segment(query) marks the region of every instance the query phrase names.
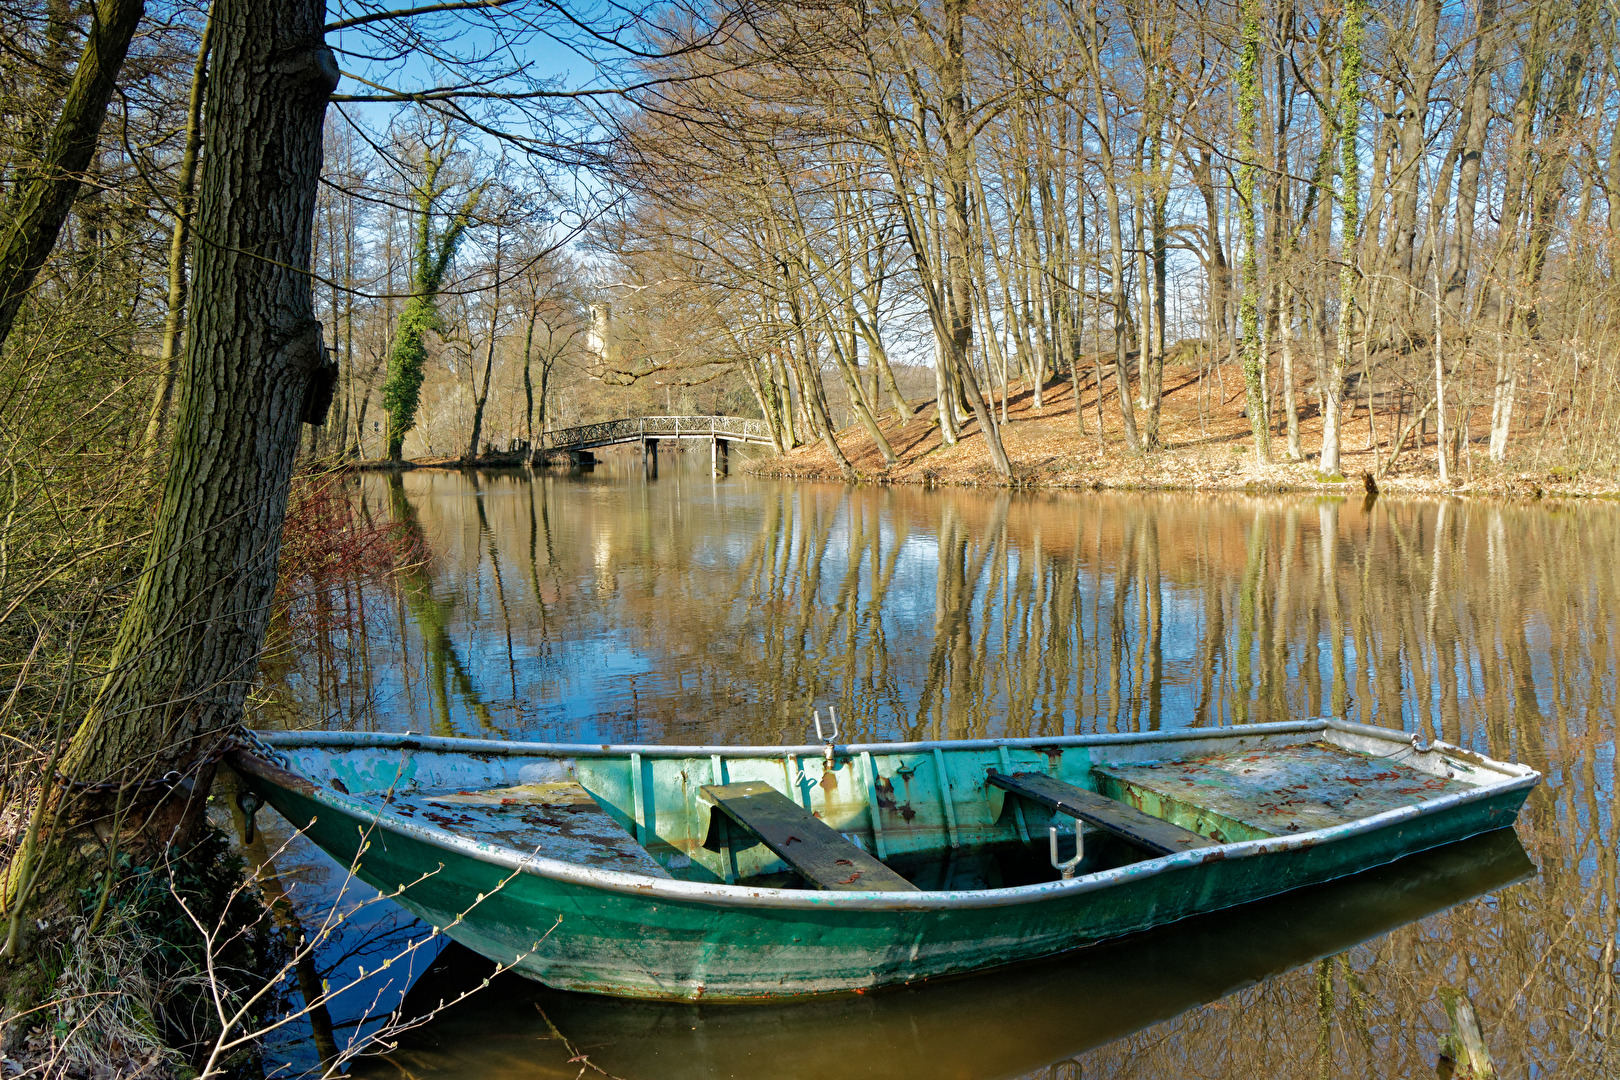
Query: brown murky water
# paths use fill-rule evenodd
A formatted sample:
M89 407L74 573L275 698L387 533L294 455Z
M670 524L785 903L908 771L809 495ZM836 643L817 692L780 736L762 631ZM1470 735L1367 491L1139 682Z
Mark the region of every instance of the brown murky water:
M374 1075L529 1077L1257 1077L1434 1075L1446 1018L1438 990L1457 986L1471 997L1501 1076L1620 1076L1613 1051L1617 920L1615 718L1620 620L1620 507L1267 497L893 490L708 478L706 455L666 457L657 480L621 462L588 473L365 476L354 493L365 513L417 534L433 558L390 590L338 583L305 606L285 689L303 723L561 740L772 743L804 740L809 707L836 702L854 740L1143 730L1326 714L1422 732L1544 771L1516 830L1337 883L1046 964L935 986L778 1008L652 1006L568 995L509 978L404 1036L395 1053L359 1067ZM340 995L332 1014L340 1045L399 999L429 1004L484 976L477 960L453 949ZM322 952L323 975L339 986L415 930L406 916L375 905ZM280 860L301 911L317 912L335 891L336 868L297 842ZM294 1037L275 1048L294 1067L312 1064L312 1046Z

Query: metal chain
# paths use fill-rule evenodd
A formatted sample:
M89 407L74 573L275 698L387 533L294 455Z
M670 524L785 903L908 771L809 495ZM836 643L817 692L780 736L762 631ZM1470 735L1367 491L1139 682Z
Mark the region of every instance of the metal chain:
M232 740L235 744L251 751L256 755L281 767L290 769L293 763L287 754L270 746L250 729L243 727L234 733Z
M128 793L175 787L185 779L185 773L172 769L160 776L136 781L111 780L95 782L78 780L57 770L55 774L56 783L66 790L85 793ZM267 744L251 730L243 727L221 741L212 752L194 763L189 772L215 764L232 748L241 747L270 762L283 768L292 769L292 762L287 754Z
M94 782L78 780L57 770L55 774L56 783L66 790L85 793L113 793L120 794L153 790L161 788L173 789L186 779L186 774L172 768L161 776L134 781L114 780ZM193 763L189 771L193 772L217 763L230 746L228 740L221 742L211 753Z
M87 793L127 793L164 787L171 788L178 784L183 777L177 770L171 770L160 777L131 782L125 781L113 781L91 782L74 779L57 770L55 775L58 786L68 790Z

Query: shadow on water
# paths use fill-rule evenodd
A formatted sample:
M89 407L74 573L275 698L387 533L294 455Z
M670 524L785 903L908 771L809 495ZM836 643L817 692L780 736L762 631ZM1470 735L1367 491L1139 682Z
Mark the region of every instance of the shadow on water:
M749 1077L753 1080L831 1080L842 1077L947 1078L971 1080L1028 1075L1265 979L1336 954L1403 925L1527 877L1535 870L1512 830L1501 830L1355 876L1043 962L985 975L876 993L769 1006L698 1006L632 1002L557 991L507 974L425 1027L406 1034L393 1055L364 1065L356 1076L578 1077L588 1058L587 1074L646 1080ZM489 962L452 944L405 998L404 1015L416 1015L489 975Z

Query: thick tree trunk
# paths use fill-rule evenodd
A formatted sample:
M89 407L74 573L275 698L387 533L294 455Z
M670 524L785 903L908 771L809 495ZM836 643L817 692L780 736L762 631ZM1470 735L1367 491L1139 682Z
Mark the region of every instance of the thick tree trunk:
M144 0L103 0L93 8L93 18L79 62L66 92L58 119L37 168L11 201L11 215L0 226L0 345L4 343L35 279L54 246L80 187L81 177L93 158L117 75L144 10Z
M1124 250L1118 176L1104 88L1104 76L1098 56L1102 34L1097 13L1093 10L1090 38L1081 37L1091 71L1093 99L1106 198L1111 250L1111 299L1115 346L1115 377L1126 444L1133 453L1142 449L1137 430L1128 373L1128 316L1124 272ZM1098 393L1101 401L1102 384L1099 372Z
M1391 231L1391 261L1395 270L1410 286L1409 295L1414 308L1423 270L1415 263L1420 163L1425 146L1430 95L1438 71L1437 46L1441 7L1439 0L1419 0L1416 4L1415 51L1410 64L1409 79L1400 109L1399 142L1399 170L1394 181L1394 227Z
M324 3L306 0L267 5L248 0L218 0L213 15L218 22L205 107L205 145L197 225L198 245L184 378L166 487L136 595L125 613L103 687L70 745L61 771L75 782L131 784L174 771L198 777L197 791L206 790L209 754L242 715L242 703L255 675L271 606L289 485L306 403L324 359L321 325L313 318L311 244L325 105L338 80L336 61L322 40Z

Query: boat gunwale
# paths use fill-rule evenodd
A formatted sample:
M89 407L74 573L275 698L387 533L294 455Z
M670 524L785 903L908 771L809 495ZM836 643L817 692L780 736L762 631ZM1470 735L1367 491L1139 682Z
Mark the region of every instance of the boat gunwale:
M1433 750L1502 774L1504 778L1330 827L1171 854L1065 880L991 890L937 890L906 893L779 889L668 879L592 867L462 837L442 827L426 825L377 810L355 797L324 788L303 774L284 770L244 748L231 756L264 781L286 787L273 771L305 781L310 789L296 793L382 829L495 866L547 879L609 892L718 907L782 910L927 911L1008 907L1069 897L1209 862L1284 853L1346 839L1419 818L1437 816L1456 807L1536 785L1543 775L1528 766L1498 761L1438 740L1420 746L1412 733L1324 718L1311 720L1146 733L1095 734L1037 738L854 744L835 748L839 754L914 752L933 748L971 750L1154 743L1336 730L1422 751ZM252 734L273 748L400 749L509 756L607 757L624 755L762 757L823 752L823 745L730 748L656 745L527 743L394 733L257 731Z

